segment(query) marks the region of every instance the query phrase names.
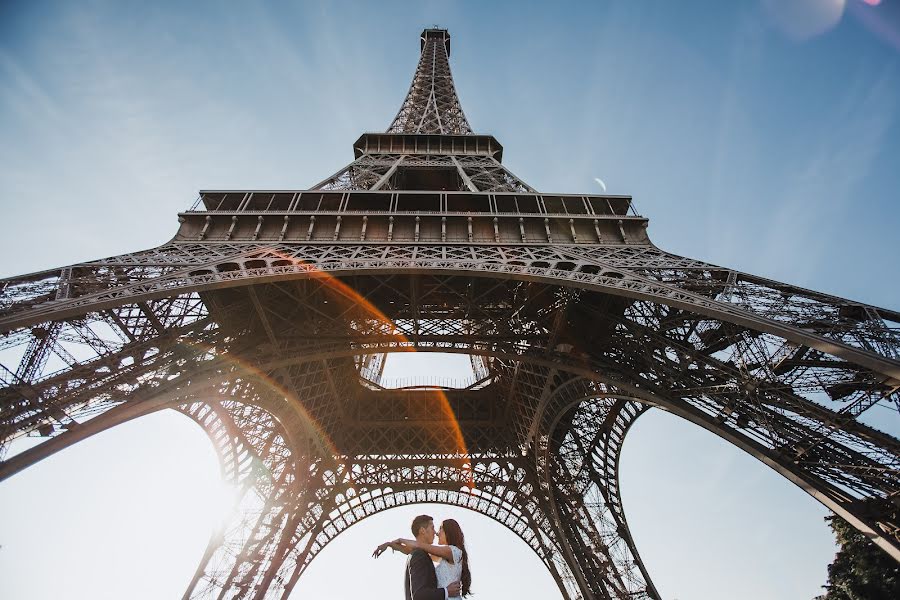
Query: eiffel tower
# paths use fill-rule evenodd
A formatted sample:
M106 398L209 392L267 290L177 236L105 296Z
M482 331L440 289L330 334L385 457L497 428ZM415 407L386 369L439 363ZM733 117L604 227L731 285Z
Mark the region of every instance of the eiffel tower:
M287 598L313 559L341 532L378 511L421 502L447 503L477 511L505 525L538 555L567 599L659 598L630 533L619 493L618 466L623 440L636 419L649 409L664 409L720 436L792 481L900 560L900 441L861 422L861 415L878 403L900 408L900 314L667 253L652 244L629 196L540 194L502 165L503 148L494 137L474 133L459 103L449 66L450 35L436 27L422 32L420 61L405 99L386 133L364 133L353 145L354 161L308 190L202 190L194 207L182 213L176 237L157 248L3 280L0 295L0 383L1 479L109 427L170 407L202 425L218 452L224 478L240 491L240 508L210 541L183 598ZM381 379L386 354L405 351L456 353L469 356L475 377L464 385L390 388ZM18 453L8 450L22 436L42 437L40 444Z

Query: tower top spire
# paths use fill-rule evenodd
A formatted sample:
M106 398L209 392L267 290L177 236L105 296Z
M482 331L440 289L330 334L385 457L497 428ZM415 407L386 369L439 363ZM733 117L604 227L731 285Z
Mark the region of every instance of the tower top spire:
M421 35L420 41L421 52L424 52L427 40L442 40L445 47L448 58L450 54L450 35L447 29L440 28L436 25L433 27L424 29Z
M444 134L473 134L472 129L466 118L457 95L449 65L450 35L446 29L430 28L423 30L420 38L421 46L420 60L407 95L387 132L392 133Z

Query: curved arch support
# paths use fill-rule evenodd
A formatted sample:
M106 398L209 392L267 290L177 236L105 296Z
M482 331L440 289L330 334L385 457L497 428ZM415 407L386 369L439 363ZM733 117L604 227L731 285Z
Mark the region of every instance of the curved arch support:
M49 294L46 273L5 287L4 327L21 327L2 337L3 348L22 351L0 380L0 424L5 438L37 431L58 437L1 465L9 473L104 426L176 403L198 402L186 409L212 433L230 481L249 484L252 518L213 542L187 596L287 593L313 557L341 530L364 517L388 488L396 501L417 499L411 487L399 489L386 445L411 462L424 461L433 478L407 480L459 503L474 501L457 469L420 434L430 415L410 410L360 371L357 356L414 349L485 356L481 395L458 395L459 436L467 436L478 488L491 495L483 508L518 533L541 556L568 598L658 597L629 535L618 492L617 462L623 436L645 406L655 405L686 418L753 454L849 520L900 560L897 527L876 504L893 501L900 492L900 442L856 419L874 403L899 400L895 332L883 327L889 312L737 275L685 260L679 262L651 247L598 247L596 255L569 247L171 244L151 252L78 266L67 275L65 293ZM251 468L279 456L294 465L267 479ZM272 445L268 430L279 431L282 441ZM331 286L336 275L354 283ZM86 354L69 352L76 341ZM509 486L524 480L520 494Z
M657 406L694 423L747 452L795 484L864 533L896 559L900 561L900 541L897 524L889 518L895 511L888 505L897 494L896 475L896 455L884 457L889 462L880 468L875 462L863 470L873 470L879 474L871 476L871 495L860 495L860 491L841 486L833 477L822 477L829 467L810 468L813 461L822 461L828 454L836 454L849 461L866 461L852 449L830 440L819 440L825 448L813 458L787 455L779 448L767 448L756 439L750 425L740 427L709 414L692 403L674 399L660 392L652 393L630 385L599 377L572 379L565 388L558 405L546 414L544 439L548 440L536 455L548 481L560 475L578 495L596 484L614 521L626 529L620 532L636 557L636 549L628 531L618 489L618 460L622 442L631 423L650 406ZM564 420L567 425L557 429ZM641 572L647 574L641 563ZM565 438L558 437L564 431Z
M227 592L245 595L251 590L263 589L277 591L279 583L267 579L268 568L274 562L278 563L279 551L289 537L297 505L302 505L316 484L317 470L314 445L299 446L274 415L257 405L226 399L214 401L201 401L181 406L179 410L194 420L206 431L218 454L224 480L234 488L237 502L226 521L213 533L198 567L184 594L184 599L218 598Z
M0 481L5 479L62 450L92 436L134 419L167 408L177 407L199 396L213 394L221 383L219 378L211 374L204 378L201 373L189 380L167 380L164 373L145 373L143 384L135 390L135 397L118 399L117 403L97 416L48 438L47 440L0 463ZM146 393L149 388L153 393Z
M558 385L535 418L537 432L532 440L537 471L548 494L554 519L565 531L563 537L571 547L567 553L583 596L591 598L660 598L639 555L627 525L618 490L618 465L621 443L630 425L649 406L627 399L614 385L575 375Z
M616 399L611 404L608 398L579 403L568 434L561 442L558 451L558 472L562 471L570 478L581 500L578 509L584 522L593 526L594 536L587 536L596 545L604 548L625 589L645 594L650 598L661 598L638 551L625 517L619 487L619 462L624 438L634 421L648 409L648 405L630 400ZM577 464L577 473L569 470Z
M438 461L423 467L412 479L407 468L401 467L379 471L376 479L349 478L330 492L327 508L320 513L319 520L310 526L298 528L279 573L290 573L283 596L285 598L316 556L345 530L371 516L393 508L422 503L446 504L468 509L488 517L504 526L527 544L547 567L565 597L574 599L573 590L568 584L572 577L547 517L536 498L539 494L526 460L514 459L474 461L472 465L476 487L468 488L463 483L465 476L458 472L459 486L435 484L458 468L453 462L442 464ZM351 472L359 472L359 466L347 468Z
M231 287L294 278L389 274L407 271L422 274L454 272L493 278L510 278L614 294L637 300L647 300L776 335L879 372L900 385L900 335L880 322L879 314L900 321L900 314L740 274L748 282L738 300L730 303L736 283L715 283L729 271L694 261L690 277L659 275L667 257L673 265L685 261L649 246L626 249L619 247L599 248L588 258L580 250L555 247L482 247L398 246L394 247L341 245L332 247L285 245L232 244L235 254L176 270L166 261L169 273L73 298L69 297L40 303L24 299L21 310L9 310L0 320L1 332L117 306L127 301L160 298L173 294ZM828 317L832 320L828 327L800 327L794 324L800 314L813 320ZM773 310L769 294L779 294L783 303L796 295L796 307L788 305L781 313ZM841 316L845 307L855 307L867 314L863 319L848 319ZM170 251L184 257L178 243L146 252L165 255ZM85 265L83 269L109 268L102 264ZM748 297L755 288L760 289L758 298ZM629 254L647 253L645 261ZM7 283L13 290L16 282Z

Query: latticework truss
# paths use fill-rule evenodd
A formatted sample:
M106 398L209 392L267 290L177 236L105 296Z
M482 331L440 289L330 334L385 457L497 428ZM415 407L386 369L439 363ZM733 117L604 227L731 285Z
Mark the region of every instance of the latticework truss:
M873 405L900 406L900 314L666 253L651 244L627 197L540 195L503 169L496 139L472 135L452 88L446 31L424 32L421 61L408 96L388 134L367 134L356 143L357 161L313 190L270 192L203 192L203 206L182 214L178 236L158 248L0 281L0 476L7 477L57 451L124 421L165 408L180 410L206 429L220 456L224 478L240 492L241 506L211 539L185 598L286 598L317 553L344 530L378 511L419 502L441 502L469 508L503 523L537 553L567 598L659 598L630 534L618 488L618 462L623 441L632 423L647 409L663 408L719 435L764 462L852 523L900 561L900 531L894 517L900 497L900 441L864 423ZM386 389L379 384L384 353L412 350L462 353L472 357L476 381L460 389ZM15 454L14 442L25 435L45 438L38 446Z
M424 30L421 39L421 56L408 93L392 123L387 133L444 134L469 134L473 132L466 118L456 92L449 64L450 36L445 30Z

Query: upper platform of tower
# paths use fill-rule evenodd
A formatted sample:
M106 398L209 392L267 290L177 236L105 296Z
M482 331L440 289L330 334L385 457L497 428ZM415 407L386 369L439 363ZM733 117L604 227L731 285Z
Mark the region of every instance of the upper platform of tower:
M446 29L425 29L420 36L421 53L418 65L408 92L398 112L386 133L442 134L471 135L473 131L463 111L456 91L449 64L450 44L450 35Z
M502 165L503 148L493 136L474 133L462 109L449 68L450 36L446 29L425 29L420 36L420 57L409 91L387 132L365 133L353 144L354 161L306 190L203 190L194 208L181 215L183 223L178 239L210 240L271 239L288 242L515 244L575 243L580 244L612 243L647 244L646 220L634 214L629 196L540 193Z

